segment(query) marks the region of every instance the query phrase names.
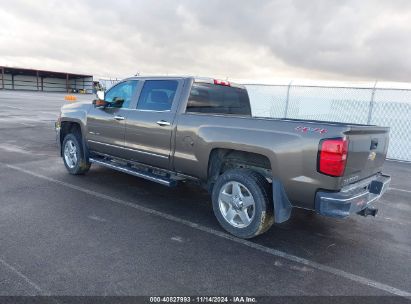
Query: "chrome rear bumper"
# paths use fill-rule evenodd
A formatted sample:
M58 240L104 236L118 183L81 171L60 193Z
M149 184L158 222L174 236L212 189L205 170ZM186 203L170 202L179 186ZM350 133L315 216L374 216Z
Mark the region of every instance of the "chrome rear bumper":
M332 217L342 218L347 217L351 214L358 213L367 208L369 208L369 205L378 200L385 192L388 188L392 177L385 175L377 175L372 178L350 185L337 192L331 192L321 191L317 192L315 201L316 211L319 214Z

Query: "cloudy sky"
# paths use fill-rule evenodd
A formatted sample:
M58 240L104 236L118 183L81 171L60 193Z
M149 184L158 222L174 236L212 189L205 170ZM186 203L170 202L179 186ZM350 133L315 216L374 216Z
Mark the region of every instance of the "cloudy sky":
M268 82L279 79L379 80L411 82L411 0L405 0L288 0L265 1L261 0L188 0L152 1L120 0L60 1L44 0L38 1L0 0L0 65L25 67L92 74L102 76L124 77L136 74L186 74L219 77L257 82Z

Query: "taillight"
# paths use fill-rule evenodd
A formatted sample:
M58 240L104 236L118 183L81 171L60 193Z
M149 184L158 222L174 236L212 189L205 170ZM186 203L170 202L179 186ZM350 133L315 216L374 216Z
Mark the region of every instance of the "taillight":
M214 84L217 85L227 86L231 86L230 82L221 80L214 79Z
M325 139L321 141L319 150L318 165L318 171L324 174L338 177L343 175L346 165L348 149L348 139L344 138L338 138L336 139Z

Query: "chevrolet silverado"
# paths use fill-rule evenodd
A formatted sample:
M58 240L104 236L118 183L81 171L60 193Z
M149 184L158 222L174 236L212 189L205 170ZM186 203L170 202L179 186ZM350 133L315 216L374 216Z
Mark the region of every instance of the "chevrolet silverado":
M280 223L289 219L293 208L304 208L326 216L343 218L352 214L375 215L378 210L371 206L388 188L391 177L381 174L388 146L389 128L356 124L288 119L253 117L247 91L244 86L220 80L191 77L131 77L120 82L105 92L98 92L97 99L92 102L77 102L63 106L56 126L60 154L69 173L74 175L86 173L92 164L100 165L171 187L183 182L192 182L207 189L211 194L213 210L218 221L225 230L239 238L252 238L268 230L274 222Z

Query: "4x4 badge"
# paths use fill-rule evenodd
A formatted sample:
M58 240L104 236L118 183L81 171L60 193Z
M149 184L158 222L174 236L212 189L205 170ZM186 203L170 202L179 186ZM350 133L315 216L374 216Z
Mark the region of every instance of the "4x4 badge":
M321 128L317 128L301 126L299 126L295 128L295 130L303 133L312 132L318 133L320 134L324 134L328 132L327 129Z

